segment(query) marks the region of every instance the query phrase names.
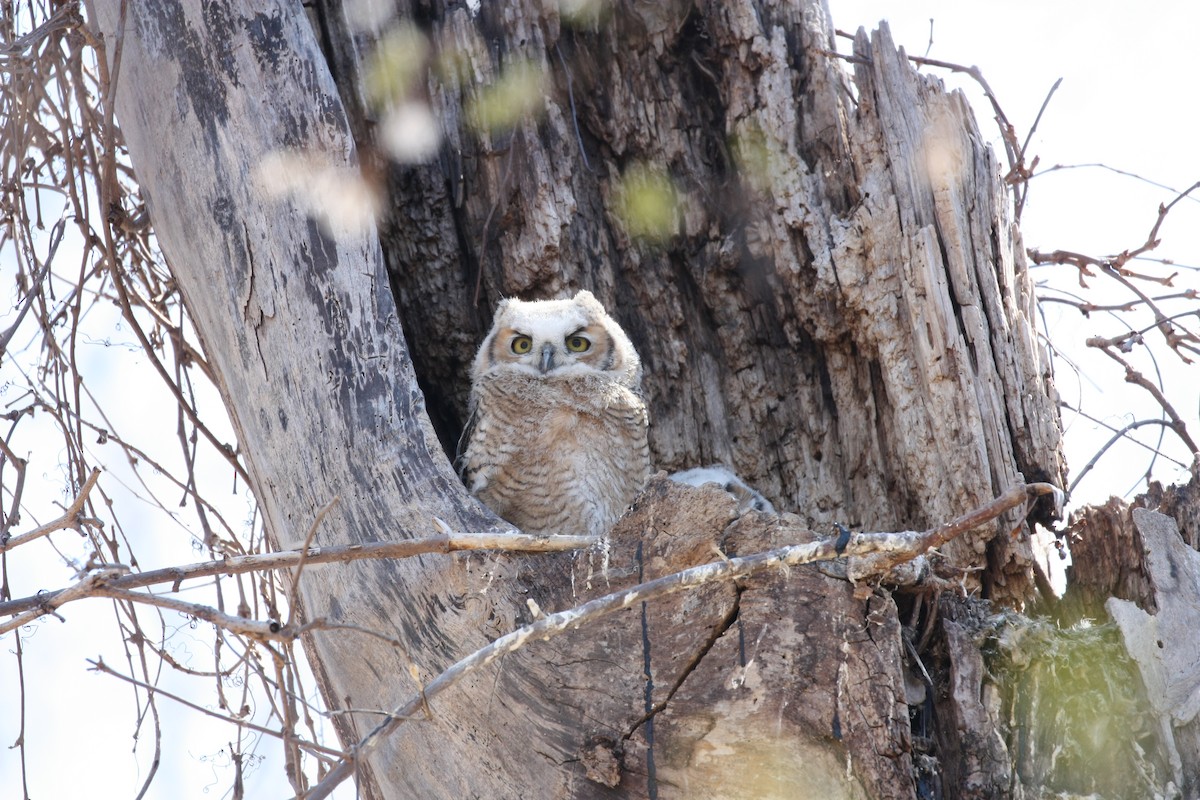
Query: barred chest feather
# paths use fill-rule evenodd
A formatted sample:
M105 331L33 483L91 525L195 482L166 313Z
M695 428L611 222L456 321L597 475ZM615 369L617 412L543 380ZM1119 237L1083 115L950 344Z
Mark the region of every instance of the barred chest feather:
M602 535L619 517L640 490L650 472L647 432L648 417L645 403L637 393L609 379L590 375L536 379L520 375L485 375L474 387L474 420L465 462L469 489L503 518L529 533Z

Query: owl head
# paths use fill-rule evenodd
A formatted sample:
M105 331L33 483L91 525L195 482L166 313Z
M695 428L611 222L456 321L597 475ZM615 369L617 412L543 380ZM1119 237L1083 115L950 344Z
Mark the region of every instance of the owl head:
M641 362L627 335L589 291L580 291L572 299L529 301L513 299L501 301L497 308L492 329L483 342L475 359L473 373L475 377L504 372L542 379L590 375L604 375L632 389L640 382Z

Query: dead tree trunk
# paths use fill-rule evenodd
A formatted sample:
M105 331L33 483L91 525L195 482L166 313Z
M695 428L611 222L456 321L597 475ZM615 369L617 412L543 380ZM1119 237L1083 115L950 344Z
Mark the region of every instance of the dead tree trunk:
M371 114L361 100L362 62L373 41L348 30L335 3L316 14L337 87L298 3L171 4L130 0L123 29L117 0L94 0L110 63L120 50L115 106L160 239L219 378L272 537L293 546L334 495L342 501L316 535L324 545L427 533L436 518L465 531L488 523L486 512L463 493L426 417L426 402L446 443L462 424L467 366L497 297L593 289L631 334L645 362L656 463L670 469L724 460L795 517L788 528L756 517L737 521L720 494L654 483L614 534L613 560L602 573L595 556L429 558L308 568L300 581L306 615L399 639L404 648L349 630L314 633L309 651L330 706L356 710L336 717L348 745L411 693L410 660L422 680L528 618L527 597L549 611L713 557L712 547L743 554L835 521L870 530L925 528L978 504L1019 479L1062 481L1054 392L1034 341L1030 282L997 167L961 97L914 71L882 31L858 38L852 79L832 56L832 29L823 3L619 3L595 23L572 29L545 3L485 3L477 16L458 5L420 4L412 13L435 41L466 61L462 72L425 81L447 133L437 165L389 171L389 213L380 231L328 234L295 205L264 198L253 177L264 156L281 148L303 148L340 165L355 160L351 130L370 148ZM520 650L392 734L357 773L366 797L765 797L801 783L828 797L914 798L919 794L897 603L888 594L801 568L636 608L587 630ZM1032 593L1025 520L1012 516L944 550L940 569L1000 602L1021 603ZM662 246L636 244L614 222L615 180L625 166L643 161L666 169L684 191L680 234ZM550 77L543 116L506 134L474 134L462 109L490 76L517 59L540 65ZM425 401L414 379L386 279L390 275ZM749 146L768 165L757 181L734 155ZM981 760L969 745L949 757Z
M776 502L820 527L835 521L868 528L921 527L994 495L1018 478L1055 480L1061 473L1057 411L1033 330L1033 297L998 167L963 98L913 70L882 29L871 42L861 34L852 79L835 57L830 20L822 2L716 3L615 4L602 23L576 28L536 3L484 3L477 17L455 4L433 3L418 17L437 45L467 62L463 72L487 83L511 63L531 60L548 71L545 115L502 136L473 133L460 110L480 92L479 84L428 79L428 93L448 130L442 161L426 167L393 169L383 242L420 378L448 443L462 427L470 356L490 324L490 311L501 296L543 297L580 287L592 289L615 312L642 354L652 406L652 444L658 466L671 470L720 461L728 463ZM685 191L680 234L665 246L639 246L616 225L616 183L624 167L641 161L664 168ZM990 566L981 575L986 595L1009 603L1028 597L1030 565L1023 538L985 532L946 554L959 567ZM322 18L343 97L361 97L361 57L372 48L329 7ZM358 137L370 149L372 113L359 103ZM768 175L755 175L743 161L756 147ZM1011 518L997 528L1011 534L1022 522Z
M383 226L385 249L409 338L429 343L414 360L428 397L437 398L444 441L453 442L462 420L470 350L488 328L488 311L501 296L550 296L572 287L589 287L613 307L643 355L653 407L651 439L657 463L668 470L724 461L816 530L838 521L867 528L921 527L990 496L1016 478L1062 480L1055 394L1033 330L1033 294L996 161L983 144L965 101L914 70L881 29L871 41L859 34L852 77L834 57L831 25L821 2L784 6L762 3L672 3L655 9L623 2L603 22L579 28L532 4L485 4L479 16L436 4L419 17L436 45L462 54L482 85L517 60L543 64L551 77L546 116L502 137L473 134L458 112L481 86L429 80L428 92L448 129L443 163L391 171L393 212ZM985 672L975 645L965 633L944 649L951 700L940 710L955 726L933 733L949 792L1011 791L1016 780L997 721L980 702ZM1019 604L1031 596L1033 572L1022 519L1012 517L944 551L947 567L992 600ZM665 246L640 246L614 225L617 177L639 161L663 167L686 192L680 235ZM324 30L343 96L355 97L369 38L348 36L335 13L326 13ZM367 106L357 106L359 140L370 147L373 120ZM767 181L744 161L756 146L766 163Z

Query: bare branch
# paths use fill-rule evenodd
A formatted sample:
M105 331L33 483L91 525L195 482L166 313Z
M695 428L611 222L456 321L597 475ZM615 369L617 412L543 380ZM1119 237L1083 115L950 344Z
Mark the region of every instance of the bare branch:
M1064 401L1060 406L1114 433L1121 430L1103 420L1074 407ZM1165 459L1186 470L1188 465L1159 451L1155 448L1129 436L1128 441L1152 453L1157 457ZM1169 422L1165 420L1155 420L1165 427L1169 427ZM1152 422L1147 419L1147 423Z
M1131 276L1125 265L1130 261L1157 247L1161 242L1158 236L1161 227L1170 211L1181 201L1200 188L1200 180L1179 193L1170 202L1159 206L1158 213L1145 241L1138 247L1107 258L1098 258L1067 250L1057 250L1047 253L1034 249L1027 250L1028 257L1037 264L1070 264L1091 277L1094 273L1088 270L1089 265L1108 271L1116 277ZM1169 286L1170 278L1165 279L1152 276L1136 275L1139 279L1155 281ZM1138 291L1139 296L1145 301L1153 303ZM1122 282L1129 288L1134 289L1127 281Z
M230 575L295 567L303 561L309 565L367 559L401 558L424 554L477 550L491 550L529 552L554 552L584 548L596 542L589 536L534 536L516 533L484 533L448 534L396 542L383 542L307 549L241 556L138 573L124 572L106 583L109 588L126 590L145 587L161 583L173 583L175 591L183 581L218 575ZM78 599L79 595L69 595L67 600L60 600L64 593L73 591L75 587L0 603L0 616L25 612L32 609L44 609L37 616L51 611L71 599ZM11 629L0 627L0 632Z
M910 61L919 65L937 67L968 75L979 84L992 107L1001 132L1001 138L1005 145L1011 175L1019 174L1024 176L1026 172L1023 162L1023 150L1016 140L1015 128L1009 121L991 87L977 66L967 66L939 60L915 56L908 56Z
M182 705L215 718L260 734L276 738L283 738L280 732L237 718L215 712L208 708L191 702L179 696L120 673L114 670L99 658L93 661L89 659L87 663L92 664L92 670L111 676L176 702ZM326 759L342 757L342 752L311 742L300 740L298 745L315 755Z
M1133 422L1116 431L1112 437L1095 453L1091 459L1075 477L1068 488L1068 494L1072 493L1081 480L1093 469L1107 450L1133 430L1148 425L1157 425L1168 428L1174 427L1169 421L1158 419L1146 419Z
M33 601L31 610L18 614L11 619L0 623L0 635L29 623L46 614L54 613L55 608L74 600L95 595L97 587L106 581L127 573L127 568L123 566L108 566L90 571L76 584L57 592L51 597L26 598Z
M1024 164L1028 148L1044 114L1053 96L1062 83L1063 78L1059 77L1055 82L1047 94L1028 132L1019 152L1019 164ZM1018 195L1015 201L1015 218L1019 223L1028 192L1028 185L1018 186L1013 185ZM1038 159L1037 158L1026 168L1022 169L1020 176L1020 183L1027 184L1038 164Z
M27 462L15 454L4 440L0 438L0 456L10 464L17 474L16 485L11 489L12 502L11 509L0 521L0 543L6 542L10 539L9 531L19 520L22 499L27 468ZM0 598L8 597L6 575L0 582ZM0 462L0 477L2 477L3 462ZM0 548L0 554L5 551ZM0 563L4 563L1 557Z
M90 596L104 597L127 602L145 604L176 611L182 614L209 622L218 627L235 634L262 641L272 640L282 642L293 641L300 632L291 626L285 626L276 621L261 622L227 614L205 605L180 600L147 592L137 592L114 588L99 581L92 589Z
M297 599L300 581L304 567L307 561L310 546L323 520L340 501L340 496L334 496L326 505L319 509L310 527L300 550L300 557L293 571L290 590L288 598L289 616L287 623L290 627L293 624L298 603Z
M1154 397L1171 421L1169 427L1178 435L1195 459L1200 458L1200 449L1187 430L1186 424L1162 392L1159 387L1149 380L1113 350L1113 346L1119 346L1129 340L1129 334L1114 339L1090 338L1085 342L1088 346L1097 348L1126 369L1125 381L1142 387Z
M58 247L61 242L65 228L66 219L59 219L50 233L51 239L46 259L39 273L34 279L21 305L15 321L0 335L0 358L4 355L12 338L20 326L26 314L42 289L43 282L50 269Z
M1023 186L1033 175L1040 160L1036 157L1027 166L1026 161L1028 147L1053 96L1063 81L1061 77L1056 81L1047 94L1032 125L1028 131L1023 143L1019 142L1015 127L1009 120L990 85L979 68L920 56L908 55L908 60L914 64L939 68L966 75L978 84L992 107L1006 153L1009 170L1003 181L1014 189L1014 214L1016 221L1020 220L1027 195L1027 188ZM844 60L850 63L869 63L859 55L850 56L827 50L819 50L823 55ZM932 21L930 45L932 45ZM851 37L839 31L839 35Z
M1200 180L1179 193L1170 203L1160 205L1158 215L1145 243L1132 251L1127 251L1121 255L1120 264L1114 264L1115 267L1120 268L1129 260L1149 250L1156 248L1160 242L1158 234L1161 227L1171 209L1182 200L1187 197L1194 191L1200 188Z
M25 52L54 34L80 26L82 21L77 4L63 4L44 22L29 32L0 47L0 58L9 59L19 58Z

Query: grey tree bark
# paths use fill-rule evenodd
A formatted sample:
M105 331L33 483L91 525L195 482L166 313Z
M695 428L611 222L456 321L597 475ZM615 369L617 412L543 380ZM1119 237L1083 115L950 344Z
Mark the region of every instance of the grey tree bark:
M480 92L478 83L428 78L427 91L448 132L442 161L425 168L391 169L391 212L381 231L409 340L421 342L415 364L447 444L462 426L467 365L501 296L552 296L573 287L589 288L615 311L644 357L656 464L670 470L719 461L730 464L774 501L820 527L836 521L868 528L927 525L995 495L1018 478L1055 480L1062 472L1054 392L1033 331L1033 297L999 169L963 98L913 70L882 28L871 41L860 33L852 78L834 57L831 23L822 2L615 4L603 23L578 28L536 3L484 3L477 17L452 2L412 10L437 45L467 62L464 72L486 85L510 63L531 60L549 74L545 115L504 135L476 134L461 111ZM680 235L664 247L639 246L615 223L618 176L639 161L662 166L685 190ZM986 595L1005 601L1022 601L1030 591L1028 549L1021 538L983 533L946 554L960 566L992 564L983 574ZM371 148L374 118L361 96L363 60L372 40L348 30L337 3L323 4L322 24L343 97L350 98L359 144ZM757 181L737 155L748 143L760 146L768 176ZM1008 518L1006 534L1022 524Z
M594 24L574 29L543 3L485 3L477 16L458 4L420 3L407 10L436 42L465 59L464 77L429 75L424 85L447 134L436 165L388 170L389 208L380 228L329 234L296 205L265 195L254 176L266 155L301 148L344 166L371 149L373 121L360 87L371 38L348 29L339 3L317 4L323 53L299 3L128 3L123 28L118 0L92 0L111 64L120 50L115 108L160 241L220 381L271 537L281 546L296 546L319 509L336 495L341 502L316 535L322 545L426 534L436 518L461 531L502 524L463 492L429 420L447 447L462 426L468 363L497 297L593 289L632 335L646 368L655 462L666 470L724 460L795 517L737 519L721 493L654 482L616 531L606 569L597 555L441 558L309 567L300 581L305 614L396 637L405 648L347 631L314 633L308 651L332 708L345 744L357 742L378 718L420 688L409 676L410 660L422 680L529 618L526 598L552 610L724 553L746 553L837 521L867 531L930 527L994 496L1016 480L1063 480L1053 388L1034 336L1030 281L997 166L962 98L913 70L883 30L858 37L852 76L832 56L832 28L823 2L620 3ZM556 641L529 645L389 737L357 774L364 797L771 797L802 783L825 797L927 797L936 771L915 765L909 703L919 706L893 594L803 568L646 606ZM1033 596L1027 522L1015 514L944 549L938 569L1001 603L1019 604ZM664 167L684 190L680 234L661 246L638 244L616 223L616 184L622 169L641 160ZM461 109L494 74L516 59L540 64L549 76L544 115L502 135L472 132ZM993 720L962 715L988 728L979 738L917 755L945 759L948 797L997 775L1014 785ZM756 183L735 156L740 143L755 142L769 162L768 180ZM906 612L930 608L901 597Z

